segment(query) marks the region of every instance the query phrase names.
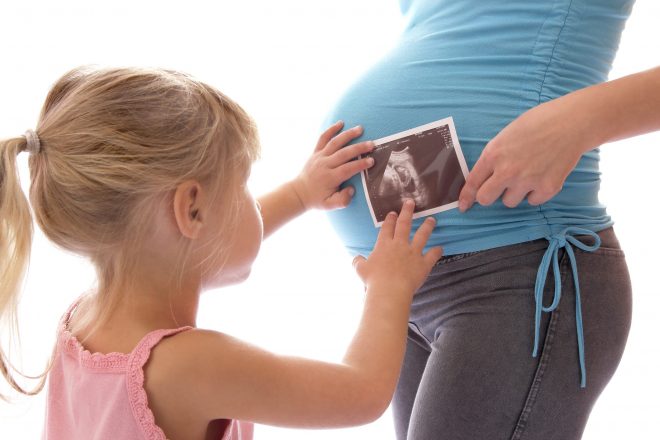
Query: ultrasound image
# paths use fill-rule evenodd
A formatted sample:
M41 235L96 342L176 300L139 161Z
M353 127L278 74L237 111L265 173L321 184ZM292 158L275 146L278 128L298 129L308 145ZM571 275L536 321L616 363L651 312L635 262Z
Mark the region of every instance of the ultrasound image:
M375 161L374 165L363 174L370 204L376 224L381 223L389 211L399 212L405 199L413 199L415 203L415 212L419 213L431 210L441 211L443 206L458 200L458 196L465 182L465 179L448 125L441 125L436 127L379 144L371 154Z

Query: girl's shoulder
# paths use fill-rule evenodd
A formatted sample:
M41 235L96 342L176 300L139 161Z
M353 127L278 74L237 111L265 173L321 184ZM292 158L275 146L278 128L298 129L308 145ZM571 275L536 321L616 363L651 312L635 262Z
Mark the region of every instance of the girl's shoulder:
M160 420L173 420L183 417L192 420L208 421L221 418L232 419L232 397L235 393L236 378L248 367L249 361L244 354L250 351L248 344L221 332L195 328L163 338L152 350L149 361L145 366L145 380L144 387L149 397L151 407L159 420L158 413L162 414Z
M224 389L223 383L231 380L230 365L241 361L231 354L231 346L241 342L222 333L203 329L192 328L171 335L164 338L152 348L149 359L144 368L144 387L149 402L149 406L157 424L172 438L204 438L210 432L219 432L214 438L220 438L231 418L228 411L223 410L230 400L220 397L231 394L231 390ZM214 390L214 394L217 398L209 401L209 389Z
M154 364L162 360L162 368L163 372L178 368L188 368L195 365L200 369L199 360L216 360L220 362L231 360L227 358L238 347L250 345L224 333L207 329L191 328L189 330L176 333L163 339L153 350L152 357ZM157 370L162 369L159 364Z

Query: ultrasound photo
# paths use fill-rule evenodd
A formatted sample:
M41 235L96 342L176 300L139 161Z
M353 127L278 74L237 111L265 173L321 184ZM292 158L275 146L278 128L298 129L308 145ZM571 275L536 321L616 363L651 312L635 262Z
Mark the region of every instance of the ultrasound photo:
M362 172L362 182L375 226L381 226L387 214L391 211L399 212L404 200L413 199L415 203L414 219L458 207L458 198L468 172L467 166L459 144L452 117L401 132L375 141L376 146L373 152L365 157L372 156L375 162L372 167Z

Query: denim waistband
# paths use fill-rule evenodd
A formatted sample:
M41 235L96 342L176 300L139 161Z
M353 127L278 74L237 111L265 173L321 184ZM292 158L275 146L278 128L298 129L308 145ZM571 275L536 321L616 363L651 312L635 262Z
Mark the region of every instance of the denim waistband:
M457 265L464 266L459 269L467 267L474 263L473 258L469 258L463 263L458 262L467 257L479 256L479 259L506 258L538 250L547 248L549 243L545 237L539 239L493 248L450 255L441 257L436 264L435 270L442 270L442 266L447 265L447 269L455 269ZM601 240L601 248L620 249L620 244L615 234L613 227L609 227L605 229L597 232ZM577 236L582 241L592 236L591 234Z

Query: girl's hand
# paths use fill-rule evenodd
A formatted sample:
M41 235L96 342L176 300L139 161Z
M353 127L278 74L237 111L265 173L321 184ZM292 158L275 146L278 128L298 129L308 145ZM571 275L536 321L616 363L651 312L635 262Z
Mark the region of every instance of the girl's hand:
M577 105L575 97L568 95L532 108L513 121L487 144L481 156L468 176L459 198L459 208L463 213L472 206L475 200L482 205L490 205L501 196L504 205L511 208L516 207L525 197L531 205L539 205L549 200L560 191L567 177L577 164L582 154L594 146L588 136L589 124Z
M414 204L413 200L407 200L403 205L399 217L393 211L388 214L383 224L374 248L368 259L358 255L353 261L353 265L369 291L373 287L374 292L383 291L402 291L412 295L422 284L427 277L432 267L442 255L442 247L436 247L423 254L423 250L435 226L435 219L431 217L426 218L415 234L411 242L410 237Z
M405 350L410 306L413 295L441 254L441 248L430 249L424 256L423 249L434 226L433 219L427 218L410 241L413 205L409 200L403 207L399 216L391 214L386 218L374 249L368 260L359 256L353 261L368 290L362 319L341 363L334 363L272 354L217 332L194 329L166 339L157 346L147 367L145 387L151 400L157 403L153 413L162 420L183 416L188 420L198 420L201 427L216 419L236 419L280 426L312 428L346 427L372 422L382 415L390 403L398 379Z
M320 137L313 153L305 165L300 175L292 181L293 188L305 209L317 208L329 210L344 207L348 205L354 193L354 188L350 187L339 190L340 184L359 172L373 165L373 158L365 158L354 160L359 156L371 152L374 146L372 141L363 142L342 148L349 142L362 134L362 127L358 126L338 134L344 124L340 121L328 128Z

